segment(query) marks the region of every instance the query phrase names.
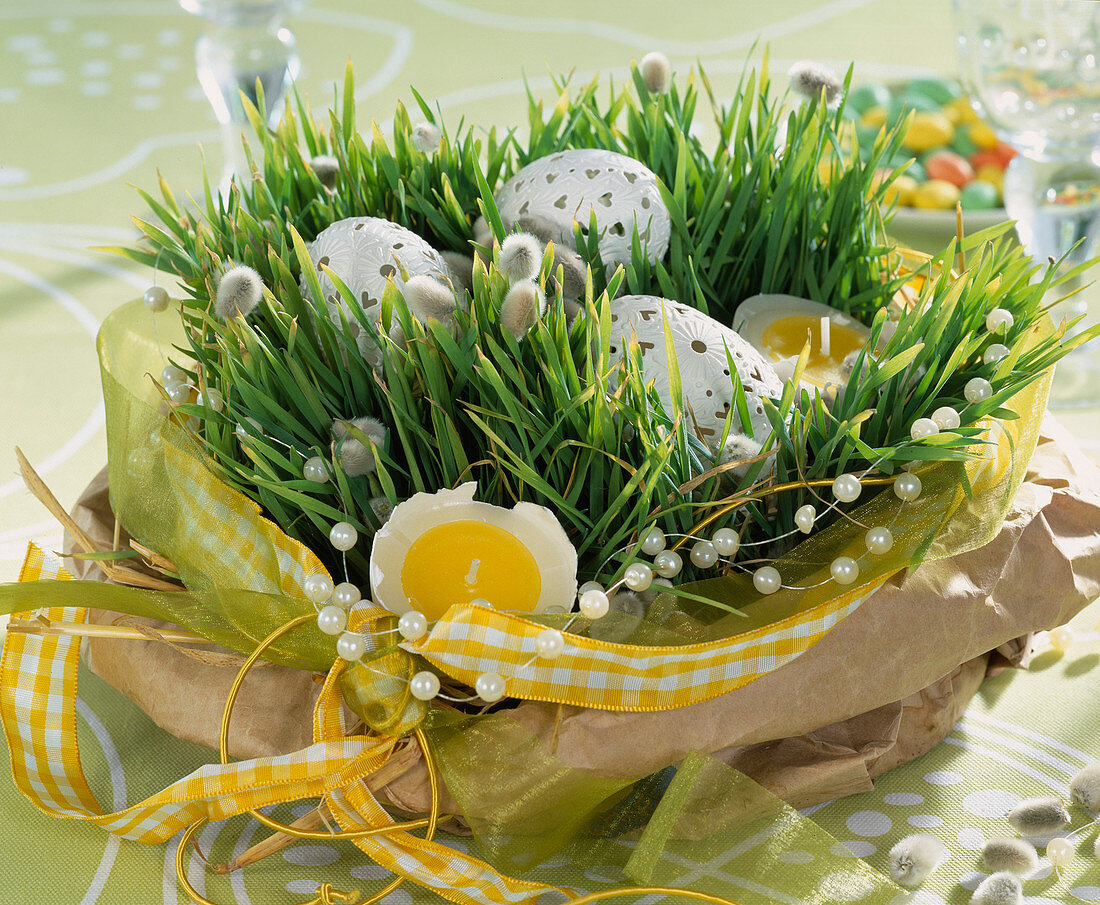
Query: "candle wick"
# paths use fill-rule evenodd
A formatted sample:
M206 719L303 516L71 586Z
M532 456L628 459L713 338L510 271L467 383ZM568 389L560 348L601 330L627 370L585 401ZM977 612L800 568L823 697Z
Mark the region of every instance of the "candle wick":
M465 579L468 586L473 586L477 579L477 573L481 564L481 559L473 559L472 561L470 570Z
M821 352L823 356L831 356L831 319L828 315L821 318Z

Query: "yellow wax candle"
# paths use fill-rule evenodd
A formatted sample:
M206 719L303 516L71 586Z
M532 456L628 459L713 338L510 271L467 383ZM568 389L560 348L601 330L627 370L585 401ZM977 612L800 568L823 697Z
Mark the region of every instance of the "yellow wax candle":
M519 613L538 613L553 605L569 610L576 593L577 554L554 515L544 507L522 502L509 509L473 500L475 485L471 482L453 490L417 494L399 505L375 537L370 561L371 583L375 602L394 612L419 611L431 622L443 617L451 606L484 601L497 610Z
M809 338L810 352L804 376L805 380L821 386L846 382L842 367L845 357L864 346L866 337L848 327L829 319L827 347L823 342L822 317L797 314L777 318L763 330L761 337L762 350L776 360L798 356Z

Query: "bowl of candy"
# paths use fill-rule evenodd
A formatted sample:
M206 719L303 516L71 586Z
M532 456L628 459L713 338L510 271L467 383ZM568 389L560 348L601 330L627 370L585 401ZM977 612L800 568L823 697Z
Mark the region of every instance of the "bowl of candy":
M962 206L964 231L969 234L1004 221L1003 190L1004 172L1016 152L998 137L992 128L978 117L962 87L953 78L927 77L892 83L866 82L852 88L846 100L847 110L852 119L859 147L869 152L879 131L912 116L900 150L891 164L897 166L911 160L904 174L896 178L887 194L887 200L897 205L889 233L901 243L926 251L942 247L957 231L956 204Z

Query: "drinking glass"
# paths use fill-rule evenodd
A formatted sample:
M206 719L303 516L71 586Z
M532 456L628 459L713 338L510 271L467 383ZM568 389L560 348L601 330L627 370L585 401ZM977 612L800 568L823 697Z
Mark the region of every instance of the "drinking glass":
M1016 221L1019 240L1037 261L1066 258L1067 269L1095 255L1100 234L1100 4L1091 0L954 0L960 73L976 110L1002 138L1019 152L1005 172L1004 195L1006 214ZM1100 364L1089 348L1070 355L1059 367L1051 405L1095 404L1100 398ZM1088 314L1087 302L1077 295L1054 310L1055 318Z
M282 111L282 98L301 68L295 37L285 25L285 20L304 6L306 0L178 0L183 10L203 18L205 27L195 46L196 69L199 82L222 128L225 163L221 183L223 190L231 177L245 174L245 165L240 134L249 126L240 99L241 92L255 104L257 79L262 86L270 124L277 123Z

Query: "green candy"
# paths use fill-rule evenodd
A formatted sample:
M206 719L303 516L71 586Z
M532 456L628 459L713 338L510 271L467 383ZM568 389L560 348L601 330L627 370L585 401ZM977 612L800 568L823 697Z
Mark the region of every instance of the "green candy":
M969 131L969 127L961 126L956 126L954 138L951 144L951 149L961 156L967 159L979 149L978 145L970 138Z
M899 121L911 111L936 112L941 112L941 106L934 101L923 95L912 93L908 91L891 101L888 107L887 121L892 124Z
M960 200L963 208L967 210L988 210L998 208L1001 203L1000 194L995 184L979 179L974 179L961 190Z
M936 78L919 78L910 81L906 86L906 94L920 95L939 106L944 105L962 94L961 88L958 83L952 80Z
M866 83L850 90L847 99L847 108L853 111L857 116L876 106L885 106L890 103L891 93L887 87L879 83Z
M913 160L905 170L905 174L909 176L919 183L922 183L928 180L927 174L923 166L920 162Z

